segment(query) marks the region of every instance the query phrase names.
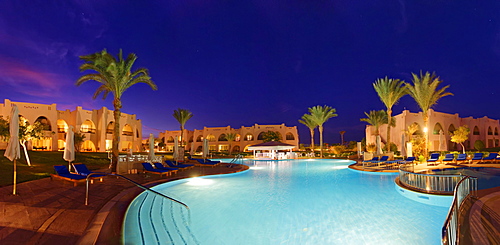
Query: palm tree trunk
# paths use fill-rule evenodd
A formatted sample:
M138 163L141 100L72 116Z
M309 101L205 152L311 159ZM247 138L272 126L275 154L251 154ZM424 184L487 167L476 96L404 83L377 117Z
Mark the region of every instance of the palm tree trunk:
M112 145L112 155L110 168L112 173L116 173L117 172L117 168L119 152L120 122L121 113L120 108L121 108L121 104L120 102L116 102L116 98L115 100L114 105L115 108L114 113L114 118L115 122L114 125L114 129Z
M314 152L314 129L310 129L311 139L311 151Z
M392 110L387 110L388 119L387 132L387 144L386 151L389 152L391 151L391 144L390 146L391 140L390 142L391 138L391 133L390 131L391 127L391 123L392 117L391 119Z
M320 135L320 158L323 158L323 129L322 125L320 126L318 126L319 131Z
M424 129L425 133L424 131L424 156L426 160L428 157L428 130L429 132L428 125L428 115L426 111L424 114L423 112Z
M181 130L181 137L180 146L182 147L183 146L184 136L184 128L182 124L180 128Z

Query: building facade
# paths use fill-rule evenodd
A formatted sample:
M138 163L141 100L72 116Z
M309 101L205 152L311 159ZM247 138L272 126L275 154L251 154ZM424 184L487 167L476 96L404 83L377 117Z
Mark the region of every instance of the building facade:
M451 142L451 134L460 126L466 125L470 128L470 133L467 141L463 143L467 151L473 149L475 141L482 141L486 148L496 147L500 146L499 141L499 132L500 124L499 120L491 119L487 117L477 118L470 117L462 118L457 114L451 114L439 112L430 109L428 113L429 117L427 130L429 146L429 151L452 151L461 150L461 145ZM399 150L402 147L403 140L408 141L408 137L402 136L411 124L417 123L421 133L426 130L423 123L422 112L414 113L405 110L400 114L393 117L396 119L396 126L391 129L391 142L396 144ZM366 128L366 144L376 144L375 128L369 125ZM387 126L386 124L379 128L382 141L385 144L387 133Z
M65 138L70 126L73 126L75 132L80 132L85 136L81 151L104 152L111 149L114 123L113 111L103 107L98 110L85 110L78 106L74 111L67 110L63 111L57 110L57 104L49 104L51 105L20 102L15 102L5 99L3 104L0 104L0 114L5 120L9 117L11 110L13 104L17 105L20 115L31 124L35 122L39 122L44 126L43 139L35 139L28 143L28 149L33 150L45 150L50 151L63 150L65 146ZM136 119L136 115L132 115L121 113L120 124L120 143L119 150L124 151L131 149L134 151L142 151L142 124L140 119ZM6 142L0 142L0 149L5 149L7 144Z
M248 151L248 146L264 142L263 141L262 136L264 132L271 131L278 132L281 136L282 142L293 145L295 146L295 150L299 150L299 138L297 128L296 126L289 127L284 124L276 125L263 125L255 124L249 127L241 126L240 128L222 127L205 127L201 130L196 129L192 131L186 129L183 136L188 140L185 140L185 149L189 151L200 152L202 151L203 138L209 139L209 151L228 151L231 147L231 152L241 152ZM165 151L172 152L174 145L174 138L177 137L181 142L181 130L175 131L167 131L159 133L159 137L165 145ZM226 138L227 133L235 133L236 135L235 140L230 143Z

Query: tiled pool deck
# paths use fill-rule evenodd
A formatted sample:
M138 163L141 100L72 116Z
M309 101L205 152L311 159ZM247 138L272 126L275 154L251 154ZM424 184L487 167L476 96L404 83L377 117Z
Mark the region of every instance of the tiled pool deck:
M121 223L116 221L121 220L130 201L143 190L124 180L114 177L108 177L102 182L96 182L90 186L89 206L85 206L85 184L80 184L75 187L70 182L46 178L19 184L17 191L19 195L12 197L12 186L0 187L0 245L13 244L120 244ZM465 221L470 228L472 235L468 244L482 244L489 239L483 236L485 224L489 221L483 217L486 211L490 215L500 217L500 187L478 192L478 201L467 210L467 217ZM196 176L237 172L245 169L243 165L228 169L227 164L216 167L196 167L190 170L182 171L170 177L161 178L155 175L134 174L126 176L139 183L149 185L153 185L171 180ZM477 164L473 166L492 167L500 167L500 164ZM423 163L416 168L428 168ZM444 166L429 166L429 168L437 168ZM495 228L500 231L500 226Z
M94 182L89 189L89 205L85 206L85 184L78 184L75 188L71 182L47 178L18 184L16 197L12 195L12 186L0 187L0 245L17 244L119 244L121 223L112 217L122 217L129 202L142 190L126 180L108 175L103 182ZM228 168L226 163L216 167L195 167L189 170L181 171L169 177L160 178L159 176L150 174L137 174L125 175L129 178L141 184L152 185L176 179L206 175L229 173L245 170L246 166L238 165Z

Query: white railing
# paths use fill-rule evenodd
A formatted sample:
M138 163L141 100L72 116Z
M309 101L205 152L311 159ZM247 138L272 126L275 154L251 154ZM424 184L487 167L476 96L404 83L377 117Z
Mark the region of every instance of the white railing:
M442 244L446 245L451 244L459 244L460 233L459 216L460 208L463 202L469 194L475 197L477 189L477 178L468 176L465 176L458 182L455 188L453 201L444 224L442 230Z
M405 187L418 191L427 193L442 194L446 194L450 195L453 194L456 184L465 176L459 175L441 175L433 174L415 173L410 170L411 167L405 164L400 167L399 172L399 180L401 184Z

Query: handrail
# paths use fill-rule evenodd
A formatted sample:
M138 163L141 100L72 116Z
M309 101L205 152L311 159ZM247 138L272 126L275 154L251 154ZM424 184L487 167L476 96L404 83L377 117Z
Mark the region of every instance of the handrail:
M232 168L234 163L236 163L237 160L242 160L242 156L241 154L237 154L230 162L229 164L231 164L227 167Z
M409 166L402 165L399 170L399 180L402 185L408 188L427 193L446 194L453 194L456 185L463 177L463 175L446 175L428 174L411 172L404 169Z
M124 176L118 174L99 172L94 172L87 175L86 182L86 192L85 205L88 205L89 187L89 181L91 176L93 175L97 175L116 176L122 178L132 183L138 187L148 191L150 191L154 193L170 200L179 204L180 204L189 210L189 207L184 203L175 199L153 190L134 181Z
M242 155L241 154L237 154L230 162L230 163L234 163L238 160L241 160L242 159Z
M459 244L460 233L460 229L458 219L458 214L461 206L463 202L469 194L476 195L474 194L477 189L477 177L465 176L459 181L455 187L453 199L451 206L442 228L442 244Z

